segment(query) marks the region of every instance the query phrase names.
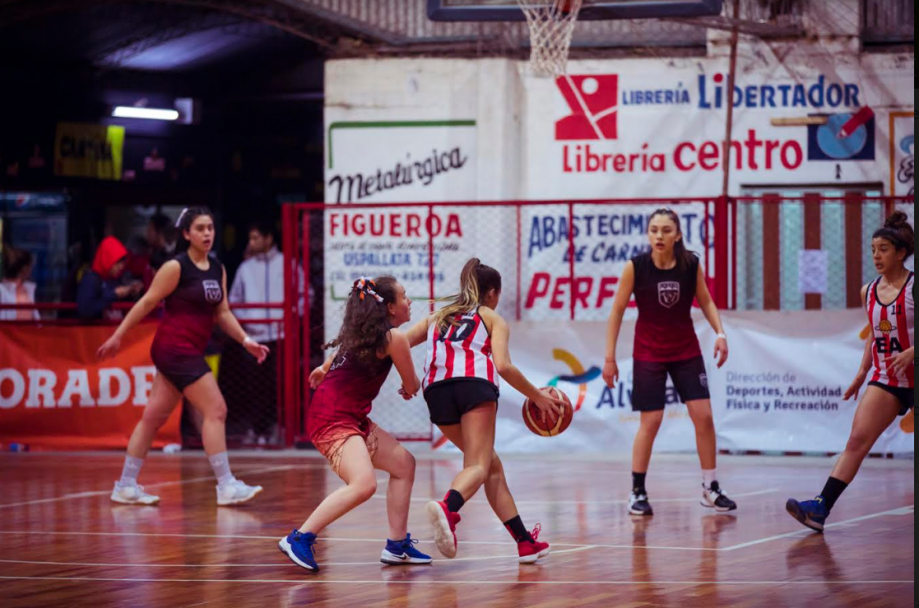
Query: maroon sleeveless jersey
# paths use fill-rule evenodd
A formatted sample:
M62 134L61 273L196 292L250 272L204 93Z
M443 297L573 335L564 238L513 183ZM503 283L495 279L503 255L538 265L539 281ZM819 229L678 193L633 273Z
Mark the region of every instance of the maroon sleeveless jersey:
M350 422L362 423L368 416L371 410L373 401L377 396L393 365L392 359L388 356L382 359L359 356L351 352L337 354L324 379L314 394L309 406L308 419L335 422Z
M216 309L223 300L224 296L222 288L223 266L214 256L208 256L209 266L207 270L200 270L185 253L175 257L182 270L177 288L165 299L165 312L154 338L152 349L156 354L191 355L203 355L207 344L212 334Z
M687 360L702 355L690 313L696 292L699 262L695 256L687 268L681 271L678 266L668 270L662 270L656 267L649 253L633 257L635 276L634 293L639 314L635 331L633 360L656 362L666 362Z

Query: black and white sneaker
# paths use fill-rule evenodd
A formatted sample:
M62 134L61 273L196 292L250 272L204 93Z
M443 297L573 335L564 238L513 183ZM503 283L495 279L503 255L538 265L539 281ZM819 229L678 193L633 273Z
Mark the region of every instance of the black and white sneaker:
M701 505L707 508L712 508L719 512L729 512L737 509L737 504L726 496L722 491L718 482L714 481L709 488L703 484L703 493Z
M633 490L629 499L629 512L631 515L642 516L653 516L653 510L649 502L649 499L645 491L641 490Z

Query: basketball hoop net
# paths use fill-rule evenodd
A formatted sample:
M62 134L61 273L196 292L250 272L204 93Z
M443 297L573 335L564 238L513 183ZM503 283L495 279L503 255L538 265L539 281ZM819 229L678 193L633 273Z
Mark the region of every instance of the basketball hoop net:
M530 70L536 77L558 77L566 72L568 56L574 29L583 0L516 0L525 15L530 32L531 48Z

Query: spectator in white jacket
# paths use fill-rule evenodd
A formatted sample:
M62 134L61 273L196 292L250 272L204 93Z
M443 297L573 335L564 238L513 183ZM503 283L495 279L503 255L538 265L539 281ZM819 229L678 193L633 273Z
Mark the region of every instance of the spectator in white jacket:
M35 304L36 283L26 280L30 277L33 267L33 257L30 252L19 250L8 246L3 248L3 264L4 278L0 283L0 304L18 305ZM40 316L38 310L18 309L1 309L0 314L0 321L24 321L39 320Z
M228 372L220 375L223 382L233 382L235 386L226 385L233 397L239 399L238 405L230 403L230 408L247 420L247 441L265 445L277 437L277 365L278 339L283 337L281 330L283 309L253 308L233 311L252 339L267 346L271 353L263 365L257 365L251 357L235 357L231 350L226 353ZM231 304L281 304L284 300L284 256L276 247L272 227L263 221L249 228L248 257L238 269L228 296ZM278 319L278 323L246 323L247 319L258 320Z
M271 227L263 222L252 226L249 231L249 256L239 267L230 290L229 300L231 304L282 304L284 300L284 256L276 247ZM235 311L237 317L251 338L260 343L277 341L280 336L280 323L283 318L283 311L279 309L265 309L255 308ZM246 319L277 319L278 323L265 324L261 323L246 324Z

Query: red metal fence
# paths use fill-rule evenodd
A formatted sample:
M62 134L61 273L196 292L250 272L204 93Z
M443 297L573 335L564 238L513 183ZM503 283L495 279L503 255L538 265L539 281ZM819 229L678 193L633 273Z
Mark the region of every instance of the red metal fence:
M455 293L462 264L473 255L500 270L504 278L501 312L508 318L535 322L546 319L605 320L623 263L643 246L647 216L658 207L671 207L684 217L683 231L689 247L699 253L711 290L720 308L743 310L815 310L859 307L859 289L874 273L870 258L871 234L896 207L914 216L914 199L873 196L858 191L830 197L806 192L797 197L766 193L750 197L673 199L622 199L579 201L525 201L328 205L317 203L284 205L282 218L286 297L284 304L241 304L233 309L283 309L283 319L246 319L246 324L279 324L274 379L254 381L253 369L233 368L234 345L223 344L219 381L229 404L240 415L228 423L229 436L240 446L255 424L254 435L270 435L269 446L294 446L304 435L304 416L310 397L307 381L310 370L324 359L321 345L336 327L353 275L377 270L394 259L401 263L398 276L416 301L414 308L419 315L433 310L438 300ZM431 436L422 403L413 409L381 407L381 415L401 416L402 425L391 426L401 438L423 440ZM34 304L44 318L16 323L81 324L82 320L55 318L59 313L76 309L74 304ZM270 395L277 407L262 415L244 410L254 393ZM802 287L809 271L824 285L812 293ZM805 268L816 260L816 270Z
M508 318L537 321L544 319L601 320L607 316L622 263L644 238L645 219L656 207L672 208L684 217L683 230L690 246L699 254L715 300L722 309L759 310L829 309L858 306L859 289L873 270L870 260L870 235L896 206L912 212L913 199L876 196L853 190L834 197L808 192L793 196L765 192L757 196L737 197L545 201L443 202L326 205L319 203L290 204L284 208L284 249L288 256L286 294L302 290L306 279L313 293L301 317L294 302L288 299L284 319L293 339L286 342L285 373L291 394L302 396L302 406L287 409L286 427L296 435L301 430L310 395L305 383L311 367L321 362L320 344L336 326L350 281L365 268L388 274L384 263L371 253L353 254L367 243L365 252L411 250L421 253L403 282L413 299L424 301L415 310L420 314L433 309L437 300L455 293L462 262L474 256L499 269L504 277L502 308ZM802 293L800 282L808 272L825 281L824 293ZM805 271L814 251L823 251L824 267ZM425 439L426 433L395 431L404 438ZM458 219L452 235L448 229L455 215ZM600 259L595 252L606 251L606 258ZM340 249L353 252L339 256Z

